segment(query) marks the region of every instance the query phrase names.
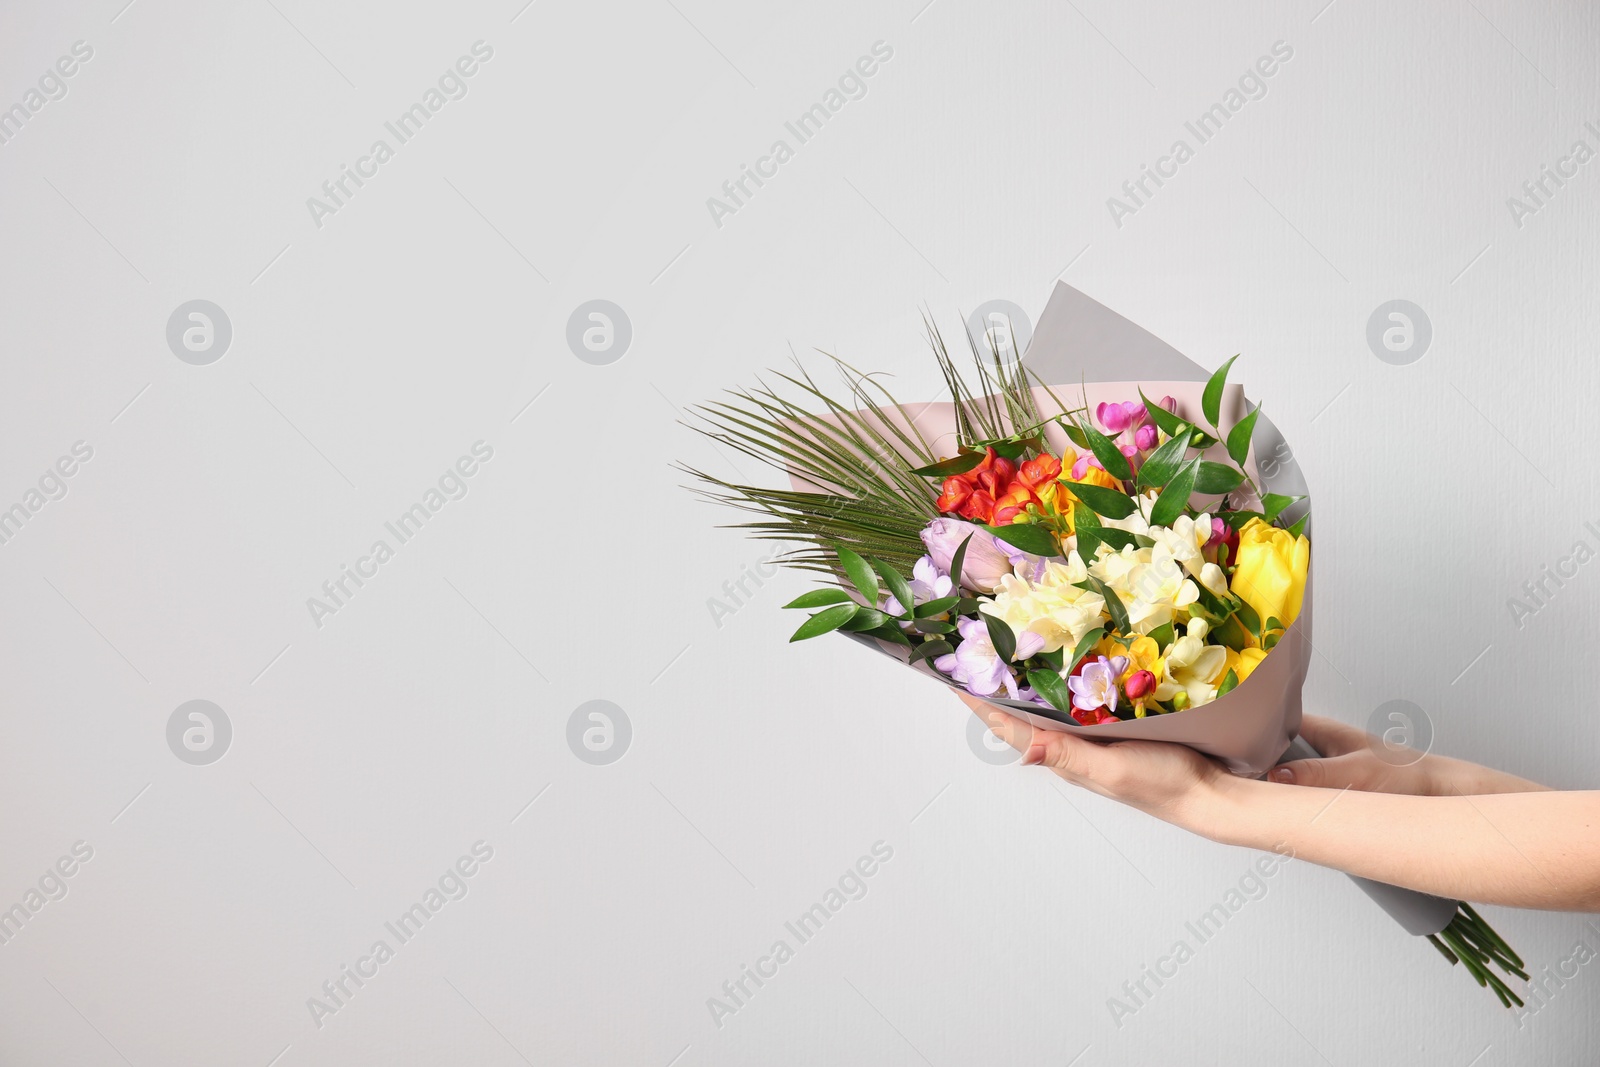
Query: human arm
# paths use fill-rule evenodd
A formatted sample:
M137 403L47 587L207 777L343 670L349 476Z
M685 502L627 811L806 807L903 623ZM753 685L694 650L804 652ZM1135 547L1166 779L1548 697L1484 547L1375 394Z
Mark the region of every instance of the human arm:
M1219 763L1181 745L1144 741L1093 742L1071 733L1039 730L976 699L962 697L996 733L1024 754L1023 763L1044 765L1065 779L1216 841L1267 850L1291 851L1296 857L1356 875L1449 898L1553 910L1600 910L1600 791L1556 792L1525 783L1533 791L1480 794L1418 795L1290 785L1231 776ZM1450 765L1436 763L1430 767L1448 786ZM1510 779L1484 776L1480 784L1507 786Z

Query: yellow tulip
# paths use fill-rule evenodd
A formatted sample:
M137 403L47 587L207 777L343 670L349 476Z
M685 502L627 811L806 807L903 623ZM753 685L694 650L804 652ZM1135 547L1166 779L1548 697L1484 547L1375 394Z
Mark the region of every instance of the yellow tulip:
M1232 577L1231 589L1249 604L1259 616L1263 627L1275 616L1286 628L1293 623L1300 612L1308 573L1310 545L1305 535L1296 537L1259 519L1252 519L1240 530L1236 569Z

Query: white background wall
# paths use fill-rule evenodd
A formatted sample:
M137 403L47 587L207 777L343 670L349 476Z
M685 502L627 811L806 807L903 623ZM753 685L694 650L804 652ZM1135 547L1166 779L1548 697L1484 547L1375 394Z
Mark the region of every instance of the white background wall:
M1318 643L1309 706L1360 723L1391 698L1421 705L1443 750L1572 788L1593 785L1597 574L1586 568L1520 627L1506 603L1600 519L1593 466L1598 161L1517 224L1506 201L1600 122L1595 14L1583 3L976 3L966 0L750 5L710 0L321 5L299 0L107 0L90 4L9 4L0 20L0 106L19 100L80 39L94 54L0 151L1 508L17 502L79 440L94 454L0 551L5 742L0 748L0 908L13 904L78 840L94 855L0 952L0 1060L8 1064L722 1064L1575 1063L1593 1060L1599 979L1587 968L1521 1024L1333 873L1292 863L1120 1027L1106 1003L1243 878L1254 859L974 752L957 702L841 641L789 646L781 604L808 583L785 573L719 621L707 604L763 554L682 489L671 460L741 472L677 424L681 408L818 346L894 374L908 399L936 392L919 327L923 304L951 331L982 300L1010 298L1036 316L1059 276L1213 367L1227 356L1291 441L1317 495ZM1281 40L1293 57L1138 213L1114 223L1106 202ZM314 222L306 204L454 63L481 39L493 58L335 214ZM853 900L719 1028L706 1005L879 840L894 852ZM320 629L306 605L480 439L494 457ZM879 42L894 56L737 214L714 223L706 203ZM1600 940L1581 916L1488 911L1536 969ZM564 341L569 314L596 297L625 308L634 339L612 365L582 363ZM1381 363L1365 341L1370 312L1399 297L1425 309L1434 340L1409 366ZM167 318L195 298L224 308L234 337L220 361L194 367L168 349ZM193 698L222 707L233 733L224 758L195 767L168 748L168 718ZM593 767L568 748L568 718L595 698L624 709L632 737L620 761ZM480 839L494 855L409 944L384 929ZM319 1028L306 1002L382 937L395 956Z

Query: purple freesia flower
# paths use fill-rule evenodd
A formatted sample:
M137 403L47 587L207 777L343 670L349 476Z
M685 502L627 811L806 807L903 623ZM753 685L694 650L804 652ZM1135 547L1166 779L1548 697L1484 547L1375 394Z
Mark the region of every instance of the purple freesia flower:
M1091 711L1104 706L1108 711L1115 712L1118 701L1117 680L1126 669L1129 661L1126 656L1107 657L1099 656L1096 661L1085 666L1079 676L1072 676L1067 679L1068 687L1073 695L1072 702L1075 708L1085 711Z
M912 578L909 585L915 603L920 604L950 596L953 588L949 576L939 569L931 556L925 555L919 559L913 568ZM908 610L891 594L887 595L886 611L893 615L902 615Z
M962 640L955 652L935 659L934 666L977 696L990 696L1003 687L1010 698L1017 700L1019 693L1013 671L1000 657L992 644L986 623L982 619L960 618L956 624ZM1024 660L1042 650L1045 641L1039 634L1024 632L1016 636L1016 646L1013 661Z

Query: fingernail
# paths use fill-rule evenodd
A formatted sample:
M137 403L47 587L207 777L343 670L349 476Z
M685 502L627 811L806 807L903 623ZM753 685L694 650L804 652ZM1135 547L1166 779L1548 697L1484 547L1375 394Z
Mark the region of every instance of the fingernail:
M1270 779L1275 782L1287 784L1292 784L1294 780L1294 773L1292 769L1284 766L1272 768L1269 774Z

